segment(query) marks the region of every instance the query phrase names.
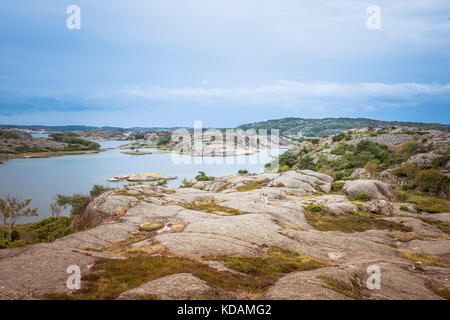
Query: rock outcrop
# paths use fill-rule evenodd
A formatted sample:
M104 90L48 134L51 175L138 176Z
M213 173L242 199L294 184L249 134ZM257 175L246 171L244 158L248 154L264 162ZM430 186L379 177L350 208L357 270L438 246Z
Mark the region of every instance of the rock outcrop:
M364 193L370 195L373 199L391 201L395 198L391 187L385 183L378 180L367 180L359 179L352 181L347 181L344 186L343 189L345 193L352 197L356 197L359 195Z

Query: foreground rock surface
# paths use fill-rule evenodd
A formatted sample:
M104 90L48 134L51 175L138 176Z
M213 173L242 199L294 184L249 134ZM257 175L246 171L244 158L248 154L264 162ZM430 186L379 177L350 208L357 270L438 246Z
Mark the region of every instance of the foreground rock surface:
M431 265L406 258L404 253L436 255L445 262L450 256L450 241L447 234L436 226L422 221L423 216L412 212L403 217L397 209L391 217L382 217L377 220L403 226L406 230L372 229L356 232L319 231L323 223L312 223L311 214L330 219L359 219L353 213L358 210L357 205L344 194L329 194L333 179L326 175L306 170L303 171L254 175L235 175L195 184L193 188L168 189L162 186L136 185L105 192L88 205L104 222L101 226L62 238L52 243L32 245L22 248L0 250L0 299L32 299L41 298L48 293L60 292L73 293L66 288L67 266L78 265L83 275L90 273L93 265L101 258L124 259L123 255L105 248L141 234L141 237L119 248L148 255L182 256L230 272L226 266L204 260L204 256L219 255L261 257L268 247L280 247L327 263L331 266L306 271L297 271L282 276L256 298L282 299L442 299L427 284L432 281L446 288L450 287L450 273L447 262ZM212 288L211 284L184 272L140 284L120 294L119 299L136 299L150 295L158 299L183 299L202 296ZM360 179L346 183L344 191L352 197L362 191L380 200L368 208L389 216L392 197L390 189L380 181ZM381 269L382 284L379 290L367 290L368 267L374 265ZM329 284L331 279L356 288L354 295L344 294ZM437 222L448 222L448 213L430 216ZM157 225L142 239L141 227L149 225ZM320 212L308 211L308 207L324 209ZM387 206L389 212L383 211Z

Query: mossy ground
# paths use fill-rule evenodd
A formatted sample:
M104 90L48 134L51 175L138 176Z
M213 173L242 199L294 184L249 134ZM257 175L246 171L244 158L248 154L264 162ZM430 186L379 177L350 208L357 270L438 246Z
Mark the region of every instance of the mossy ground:
M350 215L333 216L327 215L322 211L314 211L306 209L304 213L307 221L311 226L320 231L356 232L361 232L372 229L377 229L394 230L406 232L411 231L411 228L398 223L393 222L374 217L370 217L348 214Z
M216 199L212 198L207 197L198 199L191 203L175 203L187 209L188 209L206 212L211 213L223 214L234 215L240 215L241 211L237 209L225 206L222 206L218 204Z
M303 271L332 266L331 264L314 259L289 250L284 249L277 247L269 247L262 257L240 256L219 255L208 259L224 262L227 267L250 275L259 277L267 275L281 275L296 271Z
M450 234L450 224L445 222L439 221L434 220L425 218L418 218L422 221L432 226L436 227L442 231L448 234Z
M221 272L211 268L206 264L183 257L171 256L153 256L137 254L126 259L100 259L92 269L93 273L83 277L82 289L74 295L60 294L47 294L46 299L115 299L123 292L147 282L162 277L179 273L189 273L207 282L217 292L237 293L244 297L258 297L282 276L290 272L298 270L310 270L333 265L291 251L279 248L268 248L262 257L237 256L230 257L224 256L206 256L202 259L209 260L223 261L229 267L245 273L245 275L237 273ZM200 297L205 300L209 297Z
M244 192L253 190L260 189L268 183L268 180L257 180L253 181L245 181L242 185L237 188L239 192Z
M399 188L395 190L395 195L398 201L410 203L415 204L418 211L430 213L450 212L450 199L432 196L422 193L411 191L412 190L406 191Z
M440 256L427 254L419 253L404 252L400 252L401 255L405 258L415 262L420 262L425 265L429 265L433 266L446 268L450 268L450 259L446 257L442 257Z
M355 278L351 279L351 284L349 284L344 281L324 276L318 276L317 278L323 280L325 284L321 287L327 288L356 300L361 300L362 296L360 290L360 286L358 281L359 280Z

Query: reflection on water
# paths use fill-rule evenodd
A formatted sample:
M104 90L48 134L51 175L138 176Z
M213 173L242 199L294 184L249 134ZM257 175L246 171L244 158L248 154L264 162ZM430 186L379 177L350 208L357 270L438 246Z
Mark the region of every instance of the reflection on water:
M96 154L76 155L36 159L12 159L0 165L0 196L9 193L13 195L22 196L33 200L31 205L39 209L40 217L30 218L25 221L38 220L50 216L49 206L55 194L71 195L75 193L87 194L94 184L98 184L111 187L117 187L124 183L111 183L106 180L120 174L125 174L157 172L170 176L178 176L176 180L168 181L168 187L175 188L179 186L183 178L190 180L196 176L199 171L205 171L207 175L221 176L236 174L239 169L245 169L251 172L259 173L263 171L264 164L284 150L264 150L257 154L252 155L221 158L224 164L206 164L218 161L217 158L197 158L204 163L195 163L195 158L191 158L191 164L175 164L172 160L172 153L159 153L138 156L121 154L122 150L114 149ZM127 142L121 141L100 142L102 148L112 148ZM156 149L147 149L151 151Z

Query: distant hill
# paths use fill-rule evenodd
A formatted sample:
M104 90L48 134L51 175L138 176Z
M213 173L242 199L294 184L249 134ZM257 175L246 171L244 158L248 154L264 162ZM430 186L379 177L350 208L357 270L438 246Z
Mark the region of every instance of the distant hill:
M167 130L183 128L189 128L187 127L135 127L129 128L106 126L100 127L96 126L74 125L58 126L32 125L4 125L0 124L0 128L12 128L41 131L39 130L52 131L62 132L71 131L82 131L95 129L108 130L131 131L139 131L160 130Z
M415 127L427 130L432 130L432 129L450 132L450 125L431 123L408 122L390 121L384 121L361 118L334 118L314 119L292 118L282 118L284 119L271 120L241 125L238 128L245 130L250 129L280 129L280 134L287 135L296 135L300 133L306 136L315 137L332 134L351 129L369 127L378 128L398 126L404 126Z
M70 131L82 131L94 129L111 130L126 130L123 128L106 126L102 127L90 126L78 125L56 126L34 125L1 125L0 123L0 128L13 128L40 131L38 130L55 131L61 132Z

